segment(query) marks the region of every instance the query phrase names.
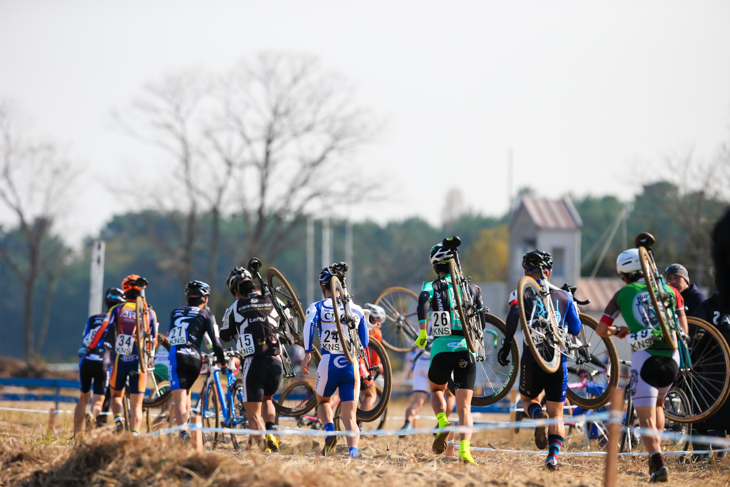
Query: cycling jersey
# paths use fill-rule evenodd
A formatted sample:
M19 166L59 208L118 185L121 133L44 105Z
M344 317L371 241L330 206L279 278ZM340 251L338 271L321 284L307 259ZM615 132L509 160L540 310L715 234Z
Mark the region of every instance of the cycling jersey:
M360 379L359 370L360 366L354 367L346 359L334 320L333 302L331 298L327 298L310 305L307 310L303 333L305 352L311 352L315 331L319 340L322 358L317 369L317 375L315 383L315 390L321 397L331 397L335 390L339 390L339 394L342 401L354 401L359 397ZM363 311L358 305L352 304L350 308L357 323L357 332L363 347L367 347L369 343L368 329ZM343 325L344 339L349 339L350 328ZM340 304L339 311L341 317L344 313L344 309Z
M620 313L629 328L630 333L635 333L645 329L655 328L659 326L645 281L642 279L626 285L616 292L605 308L601 321L610 327ZM650 347L646 349L649 354L659 356L671 357L673 352L662 336L658 336ZM679 314L683 314L684 303L681 294L674 288L665 284L665 292L670 293L675 297L675 303L669 313L676 319ZM673 324L668 324L673 329Z
M280 354L280 343L275 329L279 326L279 316L269 297L256 293L252 293L247 296L236 301L226 310L222 323L221 332L221 338L226 341L231 340L237 336L237 347L246 357L251 356L263 357L268 356L275 356Z
M85 329L83 333L83 346L88 347L94 338L96 333L101 327L106 316L105 312L101 314L92 315L92 316L88 318ZM101 336L96 347L89 352L86 356L85 359L92 361L103 361L105 349L104 346L103 336ZM103 335L108 331L105 329Z
M119 360L120 355L126 357L127 361L138 360L138 351L135 337L136 335L136 305L134 301L124 303L114 306L107 314L101 326L93 338L88 348L94 350L99 344L103 338L106 343L110 344L115 355L115 362ZM158 327L156 313L151 309L147 311L149 329L156 343Z
M306 352L311 352L315 331L319 340L322 356L329 354L340 355L344 353L336 327L332 302L331 298L327 298L310 305L307 310L303 331L304 347ZM365 318L361 307L352 303L350 307L357 324L357 331L363 347L367 347L369 342L369 336ZM342 326L345 338L349 339L350 330L348 326ZM340 304L339 311L340 316L344 316L344 308Z
M176 309L171 313L168 336L170 344L170 361L174 353L182 349L193 349L199 353L206 332L212 343L213 349L220 364L225 363L225 357L219 337L218 326L213 315L209 310L195 306L184 306Z
M130 393L143 393L145 389L146 376L140 380L140 376L137 372L139 368L139 359L136 338L136 305L133 300L113 307L108 313L99 329L94 336L88 348L94 350L99 344L101 340L111 348L114 355L110 384L113 389L118 391L124 389L129 378ZM158 327L156 315L150 308L147 312L149 329L156 343Z
M431 282L425 282L419 296L417 311L419 323L425 323L430 309L431 312L431 321L428 326L434 336L431 352L432 358L439 353L468 350L463 333L462 324L455 305L454 294L450 274L446 274ZM482 327L484 322L481 289L473 283L469 283L469 290ZM440 314L435 312L445 312Z
M412 372L413 376L412 381L412 388L413 392L423 392L428 394L430 391L430 386L428 380L428 372L432 355L428 352L423 350L417 350L411 360L413 361Z

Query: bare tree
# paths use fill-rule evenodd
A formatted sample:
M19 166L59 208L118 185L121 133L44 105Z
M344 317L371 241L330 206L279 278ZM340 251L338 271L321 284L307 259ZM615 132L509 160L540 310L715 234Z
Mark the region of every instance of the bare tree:
M362 199L368 190L376 187L375 178L361 176L348 158L374 135L375 129L367 112L355 105L352 90L344 79L323 69L315 58L282 54L262 54L252 63L242 64L225 78L224 101L228 126L246 148L240 182L236 194L246 236L246 250L249 254L271 257L291 242L290 236L294 228L303 221L306 211L320 211L336 213L335 207L344 204L352 204Z
M305 211L328 208L337 203L348 203L362 196L364 189L374 186L359 178L346 158L371 135L364 112L353 105L351 93L341 79L322 70L316 60L308 57L272 54L259 56L255 62L242 64L225 75L207 77L197 72L188 72L165 78L162 83L149 86L124 115L117 115L117 122L137 138L166 151L173 161L172 177L175 187L165 184L155 195L157 208L164 209L177 233L177 239L163 238L151 224L150 234L170 258L163 264L173 269L183 283L192 276L194 250L201 245L200 231L202 218L207 215L211 230L206 251L208 258L208 278L214 282L220 236L219 223L224 216L241 217L245 240L241 245L247 254L234 256L237 263L252 254L268 259L291 242L290 233L302 221Z
M52 143L26 139L19 124L19 116L8 100L0 100L0 201L15 217L25 251L11 251L0 245L0 255L23 285L24 354L27 360L33 359L39 352L45 335L42 325L37 342L34 326L34 301L36 289L42 276L47 283L47 300L52 296L53 284L59 270L56 265L59 254L49 251L52 241L52 227L57 216L66 209L66 197L70 195L75 175L70 161L61 155ZM45 300L44 309L49 309L51 301Z

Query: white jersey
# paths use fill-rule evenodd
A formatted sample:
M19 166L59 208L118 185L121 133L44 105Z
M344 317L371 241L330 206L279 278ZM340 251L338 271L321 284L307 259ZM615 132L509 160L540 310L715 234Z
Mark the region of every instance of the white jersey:
M304 347L306 352L311 352L315 332L316 332L322 354L343 354L344 352L340 338L336 332L337 328L335 324L333 306L331 298L327 298L310 305L307 310L303 329ZM361 307L351 303L350 308L357 322L357 328L363 347L368 346L368 333L365 316ZM343 327L344 338L349 339L350 328ZM341 316L345 313L341 304L338 310Z

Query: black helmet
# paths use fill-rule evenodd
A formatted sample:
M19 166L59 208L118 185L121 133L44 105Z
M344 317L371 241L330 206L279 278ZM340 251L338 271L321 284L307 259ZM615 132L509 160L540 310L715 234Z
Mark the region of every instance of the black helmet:
M192 298L203 298L210 295L210 286L206 283L202 281L198 280L194 280L187 283L185 289L185 293L187 297Z
M337 263L334 263L327 267L323 268L319 275L318 279L321 286L328 286L330 281L333 276L335 276L344 284L345 282L346 274L349 268L346 262L341 262Z
M248 270L241 266L237 266L230 272L226 282L227 287L230 293L235 297L235 293L239 288L239 284L243 281L247 280L251 281L253 279L251 274Z
M538 250L535 250L525 253L522 260L522 268L529 270L543 269L548 270L552 269L553 261L551 254Z
M119 288L108 288L105 294L105 302L107 307L110 308L116 304L125 303L125 296L123 291Z

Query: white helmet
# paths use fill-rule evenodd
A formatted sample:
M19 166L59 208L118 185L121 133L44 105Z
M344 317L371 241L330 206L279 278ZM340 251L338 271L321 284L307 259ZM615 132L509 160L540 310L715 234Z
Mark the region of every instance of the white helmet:
M386 313L384 309L380 306L369 303L364 304L364 308L370 312L371 321L373 324L382 323L386 320Z
M617 258L616 265L618 274L624 273L629 274L636 272L642 271L639 252L638 248L634 248L623 251Z

